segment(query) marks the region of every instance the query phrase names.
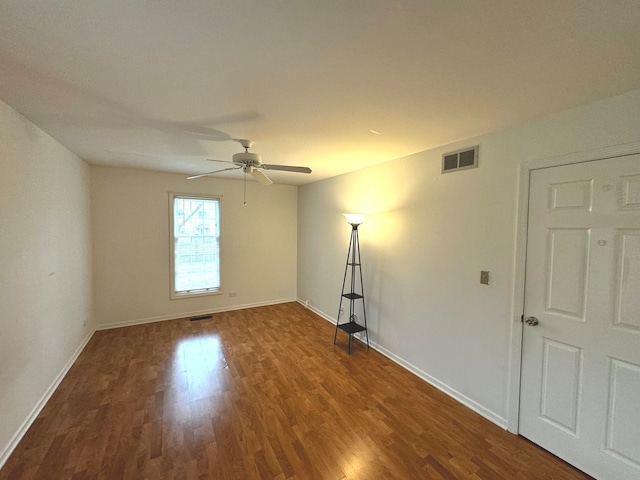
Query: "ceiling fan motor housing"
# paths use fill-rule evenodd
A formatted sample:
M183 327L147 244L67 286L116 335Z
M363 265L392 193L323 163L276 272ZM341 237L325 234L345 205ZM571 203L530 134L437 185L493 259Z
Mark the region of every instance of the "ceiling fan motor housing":
M247 152L240 152L242 153L237 153L233 155L233 163L237 165L250 166L259 166L261 163L261 156L258 154Z

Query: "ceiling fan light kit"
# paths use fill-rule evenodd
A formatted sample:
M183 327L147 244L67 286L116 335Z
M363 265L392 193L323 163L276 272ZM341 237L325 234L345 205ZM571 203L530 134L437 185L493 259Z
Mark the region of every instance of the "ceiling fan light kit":
M257 166L261 164L261 155L257 154L245 151L246 152L237 153L233 155L233 163L237 165L246 165Z

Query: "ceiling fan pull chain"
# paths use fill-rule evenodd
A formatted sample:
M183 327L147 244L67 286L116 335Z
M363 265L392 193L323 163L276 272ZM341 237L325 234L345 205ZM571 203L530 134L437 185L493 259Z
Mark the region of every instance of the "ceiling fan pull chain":
M243 168L243 206L245 206L247 205L246 198L246 172Z

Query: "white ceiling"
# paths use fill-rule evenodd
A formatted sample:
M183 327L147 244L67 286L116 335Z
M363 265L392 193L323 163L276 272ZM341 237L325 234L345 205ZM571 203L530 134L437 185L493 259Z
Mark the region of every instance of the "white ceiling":
M542 115L640 88L640 0L540 0L536 1L480 0L179 0L0 0L0 98L88 162L193 174L217 168L205 158L227 159L243 149L229 138L250 138L265 163L310 166L313 174L268 172L277 183L303 184L501 128Z

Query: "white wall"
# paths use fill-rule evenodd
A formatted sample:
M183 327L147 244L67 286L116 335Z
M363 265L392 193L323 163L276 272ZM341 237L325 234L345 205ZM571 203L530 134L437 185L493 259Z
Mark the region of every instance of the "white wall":
M247 205L243 207L243 186L241 181L213 178L187 180L185 175L106 167L93 167L91 172L93 231L95 316L100 327L129 324L185 316L199 313L296 300L297 187L278 185L263 186L253 181L247 181ZM221 195L221 277L223 294L170 300L169 229L169 192Z
M379 349L500 425L506 426L509 385L510 332L520 313L513 308L519 164L535 159L640 141L640 90L625 95L539 119L533 122L414 155L355 172L301 187L299 191L298 250L298 298L329 319L336 318L350 229L340 214L351 211L370 214L360 229L365 289L370 338ZM440 174L442 152L480 144L480 165L477 169ZM487 286L479 283L480 270L491 271L491 284Z
M92 325L89 166L0 100L0 397L0 461L1 465L39 406L88 338Z

